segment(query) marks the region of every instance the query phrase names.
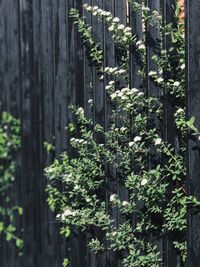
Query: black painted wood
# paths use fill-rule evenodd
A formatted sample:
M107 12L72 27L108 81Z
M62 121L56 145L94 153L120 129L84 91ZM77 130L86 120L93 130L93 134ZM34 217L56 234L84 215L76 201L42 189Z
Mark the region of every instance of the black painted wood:
M196 127L200 128L200 108L199 110L200 92L199 88L200 80L200 64L199 60L200 50L200 22L199 18L200 6L200 0L186 0L186 12L187 46L187 65L186 63L187 69L187 117L196 116ZM200 214L196 212L194 208L188 207L188 267L192 266L200 266ZM200 156L199 149L195 149L196 144L195 140L189 139L188 144L188 157L187 161L188 179L188 186L189 194L194 195L199 201L200 197Z
M73 116L66 108L71 104L76 104L84 107L86 114L107 128L110 122L111 107L105 91L105 83L99 80L98 72L90 65L80 38L69 15L70 7L77 7L86 18L87 22L93 27L94 38L101 46L104 52L105 66L116 66L116 53L111 39L111 35L105 24L98 21L82 9L82 4L87 3L99 6L119 17L122 23L129 23L140 40L143 34L141 18L128 8L126 0L24 0L0 0L0 100L4 108L21 119L22 145L21 153L17 161L17 171L16 182L11 193L13 201L22 204L24 211L23 220L15 223L22 225L24 229L23 235L25 243L24 257L19 258L13 245L6 242L0 241L0 267L60 267L65 254L70 260L70 267L119 267L120 263L117 256L110 252L97 256L90 252L86 245L89 238L88 234L84 235L73 229L69 241L64 241L60 235L58 226L55 220L55 216L50 212L47 204L45 191L46 181L43 175L43 168L52 162L53 157L69 147L69 137L64 127L73 120ZM200 99L198 87L200 72L198 56L200 52L199 46L200 34L200 23L198 18L200 10L200 0L187 0L187 103L188 117L195 116L198 128L200 115L198 106ZM200 243L199 239L200 217L193 209L188 209L188 252L189 258L188 267L200 267ZM200 169L198 150L193 150L195 142L191 139L188 144L188 186L190 194L200 197L199 179ZM176 148L176 141L174 125L172 118L174 111L171 107L169 98L166 102L165 138ZM106 183L106 197L117 191L122 197L127 198L127 193L119 185L117 178L111 180L109 176L116 177L117 170L108 165ZM171 22L172 5L175 0L148 0L149 8L159 10L162 6L165 22ZM131 51L130 67L131 66L130 81L131 87L141 87L141 78L137 74L139 63L135 54ZM163 248L165 252L165 266L171 267L178 266L174 252L168 239L164 244ZM156 67L152 64L150 57L157 52L153 46L149 46L147 50L147 59L148 70L152 70ZM44 140L53 143L55 147L55 155L46 153L43 147ZM160 30L150 27L148 33L156 44ZM112 217L116 219L116 225L122 221L117 210L110 209L108 204L108 209ZM148 86L148 93L152 95L158 95L158 90L150 80ZM94 99L94 110L90 109L87 104L89 99ZM167 41L163 45L164 49L169 45ZM130 21L127 20L127 14L130 14Z

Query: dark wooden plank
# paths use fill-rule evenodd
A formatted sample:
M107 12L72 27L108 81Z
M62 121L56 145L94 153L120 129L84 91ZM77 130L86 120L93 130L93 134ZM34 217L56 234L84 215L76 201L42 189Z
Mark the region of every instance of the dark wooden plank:
M64 64L66 64L66 44L65 46L67 35L63 35L63 42L61 43L61 26L60 24L62 20L62 32L66 25L66 2L64 1L43 1L41 4L41 37L42 59L41 65L42 69L42 78L43 112L44 133L43 140L47 141L53 144L55 148L55 152L54 156L58 156L62 149L62 141L61 134L62 128L61 126L64 115L61 111L61 101L66 101L66 97L63 97L63 85L66 80L66 77L64 71ZM42 258L44 263L48 266L61 266L65 254L65 250L63 238L59 234L59 228L58 224L55 220L55 216L51 213L50 214L46 200L47 196L44 192L42 206L44 224L43 225L43 247ZM43 159L45 167L52 162L52 154L48 155L45 152ZM46 186L46 182L43 176L43 193ZM63 79L60 79L61 71ZM60 45L63 49L60 52ZM63 57L60 56L61 52L63 53Z
M164 97L164 104L165 112L164 116L163 133L163 138L170 144L175 148L175 151L178 151L177 135L176 131L176 127L174 117L175 109L174 102L172 98L169 93L165 92ZM163 239L163 259L166 265L166 266L173 267L178 266L179 259L176 254L176 251L173 244L169 239L165 239L164 241ZM174 7L176 6L176 2L175 0L171 0L169 1L160 1L162 2L162 6L163 20L164 25L171 23L173 23L174 27L176 27L174 17L175 16L174 11ZM169 38L164 37L163 44L163 48L164 50L168 50L171 45L171 41L167 39Z
M199 110L200 92L199 88L200 84L200 64L199 60L200 52L200 48L199 44L200 38L200 22L199 18L200 10L200 0L186 0L186 33L187 37L186 41L187 45L187 64L186 62L187 70L187 91L186 89L187 96L187 117L195 116L196 120L195 126L200 130L200 108ZM200 216L199 212L195 213L195 209L189 206L188 211L188 261L187 266L200 266ZM200 184L199 180L200 174L200 156L199 149L197 150L194 149L196 142L191 139L188 140L187 161L187 167L188 193L200 199Z
M98 71L94 66L93 69L93 75L92 80L93 90L94 112L93 117L94 123L97 123L105 127L105 89L104 82L99 79L99 75ZM103 22L98 21L96 17L92 16L92 28L94 41L97 43L100 43L102 49L103 49L104 37L105 39L104 32L104 27ZM107 257L106 253L104 253L100 255L96 255L93 253L91 253L91 264L90 262L91 267L106 267L107 265L106 260L107 262ZM103 0L92 0L91 3L93 6L97 6L102 9L103 9ZM95 136L96 140L98 140L98 142L103 142L102 137L98 136ZM106 197L106 191L105 193L104 191L105 195Z
M24 214L23 218L24 228L24 240L25 244L23 262L24 267L25 263L30 266L38 265L39 267L38 257L35 257L36 253L36 242L33 241L37 239L35 228L37 224L37 215L35 213L39 199L35 202L34 192L37 187L37 181L35 178L35 164L34 159L38 157L37 146L37 141L34 137L35 132L37 131L35 127L37 123L35 115L37 114L38 108L36 98L37 97L34 76L34 59L34 54L33 21L33 3L30 1L22 1L20 4L20 13L21 51L21 80L22 114L23 118L22 125L22 173L21 173L24 185L23 188L23 202Z
M20 117L20 65L19 60L20 56L19 49L19 44L18 5L17 1L9 0L11 1L1 1L0 4L0 103L2 110L6 110L18 118ZM2 267L7 266L13 266L13 267L21 265L21 258L17 257L17 252L15 247L14 242L8 242L1 238L0 239L0 264ZM12 187L8 193L10 199L13 206L21 204L21 193L20 195L22 184L21 185L20 170L19 168L20 164L20 155L18 154L16 159L17 167L15 177L15 181L12 186ZM16 217L15 222L17 229L21 229L20 221Z
M130 75L130 81L131 87L140 88L142 85L142 79L140 75L138 75L138 72L141 68L141 61L140 56L137 51L133 48L132 50L131 48L130 63L131 72ZM130 6L129 9L130 23L130 27L132 28L134 36L135 34L137 38L138 41L143 40L142 20L141 15L137 12L134 11L132 6ZM142 0L138 0L137 3L141 5L142 4Z
M115 222L114 222L116 227L118 223L118 211L115 207L113 208L110 204L110 195L117 193L117 187L116 168L111 165L113 164L108 164L106 167L106 192L107 210L111 217ZM104 41L104 45L103 49L104 53L104 68L107 67L114 67L116 64L115 48L112 39L112 33L108 30L108 26L106 23L104 26L104 34L105 36ZM110 99L107 93L105 93L105 130L109 130L111 123L112 108L113 108L111 104ZM119 262L117 255L111 251L107 251L107 266L118 266ZM111 12L112 15L115 16L115 1L113 0L107 1L103 0L104 8L107 11ZM105 81L105 86L109 84L110 79L111 78L106 75L104 75Z

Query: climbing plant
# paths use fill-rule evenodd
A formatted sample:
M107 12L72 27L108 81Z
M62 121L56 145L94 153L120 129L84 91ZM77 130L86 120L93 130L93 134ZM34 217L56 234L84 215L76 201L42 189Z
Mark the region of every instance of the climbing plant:
M126 25L122 24L119 18L98 7L85 4L83 8L99 20L104 22L111 34L115 49L118 54L115 66L105 66L104 57L101 45L94 42L92 30L85 19L81 17L78 10L72 9L70 13L84 42L89 59L96 68L100 81L107 82L105 89L110 102L112 113L108 120L108 126L100 125L86 115L82 107L71 107L77 121L68 125L68 131L71 135L70 143L72 151L63 153L45 171L49 181L47 190L49 194L48 202L52 210L57 213L57 218L62 224L62 234L69 236L69 227L75 226L81 230L89 232L92 237L88 244L89 248L97 253L108 250L118 253L122 267L159 267L163 262L163 257L156 240L168 239L172 243L181 262L181 266L186 266L187 262L186 247L186 215L187 205L192 205L199 209L200 203L197 199L187 194L185 158L186 146L186 140L191 137L198 139L200 135L198 129L194 126L195 118L186 120L185 109L185 53L184 24L183 20L179 20L179 7L174 8L174 23L164 25L162 17L158 11L151 10L144 4L129 0L130 7L141 16L143 23L143 37L139 40L130 27L128 18ZM166 107L170 101L174 111L173 118L176 129L176 141L178 148L169 143L163 130ZM151 57L154 68L149 70L147 58L151 44L147 38L149 27L155 27L158 34L158 49ZM137 53L139 65L137 76L140 77L141 83L136 89L131 86L130 73L130 58L132 53ZM109 181L118 183L127 193L122 198L118 191L106 193ZM153 83L156 89L156 94L152 95L148 90L149 82ZM122 219L119 223L111 213L110 210L116 210ZM89 99L88 104L93 111L93 99ZM59 180L62 184L62 192L57 186ZM115 175L111 175L109 168L115 169ZM63 265L67 266L68 260Z
M10 197L12 188L15 178L15 171L16 167L15 158L16 153L19 149L20 145L20 126L19 121L7 112L1 112L0 117L0 237L4 237L8 241L14 241L21 254L23 245L23 241L18 235L20 231L16 230L15 222L17 217L22 215L23 211L21 207L18 204L14 203Z

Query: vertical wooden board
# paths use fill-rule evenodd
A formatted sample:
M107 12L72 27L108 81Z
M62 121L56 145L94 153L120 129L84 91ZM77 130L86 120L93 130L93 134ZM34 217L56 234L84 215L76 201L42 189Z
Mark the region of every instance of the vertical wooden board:
M43 140L52 143L56 148L56 155L58 156L59 151L61 150L60 146L61 134L59 133L61 121L58 110L60 109L60 94L58 86L56 90L57 82L55 72L55 68L58 67L59 61L54 61L58 51L55 51L57 43L59 43L59 39L57 37L56 19L58 19L58 6L54 5L59 2L54 2L47 0L49 1L42 1L41 6L41 38L42 60L41 69L42 67L42 82L43 114L43 121L44 127ZM59 229L58 224L55 220L55 216L49 211L49 208L46 202L47 195L45 194L46 182L43 176L43 204L41 212L43 210L42 218L45 223L42 225L43 229L43 240L42 262L47 266L61 266L64 256L64 244L62 238L59 234ZM51 164L53 155L48 155L43 151L44 166ZM57 138L57 143L55 139L55 134Z
M89 104L89 100L93 102L94 104L94 97L92 85L93 79L93 68L89 59L88 56L86 47L84 45L83 50L83 58L84 64L83 68L84 78L84 111L87 118L93 119L94 112L94 108L93 104ZM94 258L94 253L89 249L87 245L91 238L91 236L90 232L88 232L82 235L83 239L85 238L85 243L83 247L82 245L82 250L85 257L85 267L90 267L92 264L92 258ZM83 9L83 16L85 20L88 25L92 26L92 17L91 13ZM92 0L84 0L84 4L92 5Z
M131 70L130 77L130 81L131 87L140 88L142 87L142 79L140 75L138 75L138 72L141 68L142 63L141 60L140 55L133 46L130 52L130 66ZM137 40L139 41L143 39L143 33L142 24L142 20L141 15L134 11L132 6L130 4L129 10L130 22L130 26L132 29L133 34L136 35ZM142 4L142 0L137 0L137 3L141 5Z
M19 56L20 58L19 49L19 38L18 15L18 2L14 1L4 1L6 0L0 2L0 105L0 109L10 112L13 115L18 118L20 117L20 71ZM21 265L21 259L22 258L18 257L16 248L13 242L8 242L1 238L0 243L0 264L2 267L6 266L9 267L13 266L13 267ZM15 181L12 186L12 187L8 193L10 199L13 206L21 204L21 197L20 190L21 186L20 171L20 156L18 153L15 159L17 166L15 177ZM19 221L16 217L14 222L17 229L21 229L20 219ZM22 234L18 230L19 235Z
M121 0L123 1L114 1L114 16L120 19L120 23L123 24L126 28L128 20L128 18L127 20L128 8L128 4L126 0ZM121 178L117 168L115 171L116 173L114 174L116 178L116 192L119 197L121 201L129 199L128 198L128 193L125 187L123 186L121 181L120 180ZM119 209L117 209L116 212L116 226L119 227L123 222L124 224L124 219L121 215L119 211ZM121 68L118 61L118 53L120 52L115 46L115 65ZM120 266L121 264L120 258L119 254L113 256L115 256L115 264L116 266ZM127 84L123 80L119 80L120 84L120 88L122 88L124 85L126 88ZM116 123L117 127L120 127L121 125L121 121L120 119L116 119Z
M175 148L175 151L178 151L177 142L176 127L174 117L175 109L172 98L169 94L165 92L164 95L164 105L165 111L163 127L163 136L165 140ZM177 266L179 260L176 254L176 251L172 243L173 242L168 239L164 239L163 242L163 260L165 263L165 265L170 267ZM176 4L176 0L171 0L169 1L165 0L161 2L163 18L163 22L165 25L169 23L175 23L174 16L174 8ZM165 37L163 41L163 49L168 50L171 45L171 42Z
M160 52L162 47L161 46L161 42L159 25L151 25L150 23L146 23L146 45L147 49L146 60L147 71L146 75L147 83L147 95L153 97L159 97L161 94L161 88L157 85L155 83L149 76L149 72L152 71L158 71L158 69L157 65L153 62L152 57L155 56L159 57ZM155 126L158 134L162 136L161 125L161 123L157 117L156 114L153 114L149 113L149 122L154 124L154 128ZM147 0L146 3L147 7L149 7L150 11L157 11L160 15L161 9L160 0L151 1ZM163 257L162 253L163 249L163 240L158 238L157 236L152 235L151 238L151 242L157 246L159 251L160 251L162 257ZM152 164L151 155L149 155L149 169L156 167ZM154 153L154 149L151 145L150 147L150 151Z
M23 219L24 229L24 240L25 246L24 251L23 264L25 267L25 261L28 266L33 266L38 263L35 257L35 242L32 241L35 240L33 221L35 218L34 208L35 210L34 202L33 189L35 186L34 182L33 159L32 157L35 149L34 145L34 141L32 133L31 120L32 120L31 107L33 96L33 75L32 71L31 66L33 66L33 35L31 34L33 30L32 3L31 1L28 2L25 0L20 2L20 14L21 50L21 82L22 112L22 151L22 177L24 185L22 194L23 200L24 215Z
M161 50L160 36L160 32L158 27L147 24L146 40L147 44L147 59L146 57L147 63L147 76L148 82L147 86L148 94L152 96L156 96L160 95L160 87L155 85L155 83L149 78L148 73L151 71L155 71L157 70L157 66L153 63L152 58L153 55L155 55L159 56L160 48ZM147 5L150 9L152 11L156 10L157 11L160 13L160 0L150 1L147 0Z
M78 0L76 1L68 1L67 13L68 27L68 50L69 54L68 60L69 60L67 76L67 106L72 105L76 105L84 107L84 75L83 68L84 70L83 55L83 48L80 36L76 28L73 23L73 19L69 17L69 13L71 8L73 7L78 9L82 16L82 8L83 0ZM71 234L71 248L70 266L75 266L80 267L86 264L86 243L85 236L81 234L77 229L73 228ZM73 121L73 117L70 111L68 109L68 123ZM81 250L83 253L79 254Z
M108 212L114 221L116 227L118 223L118 214L117 209L112 207L109 202L110 195L111 195L117 192L116 170L117 169L112 166L112 164L107 164L106 169L106 196L107 208ZM112 38L112 33L108 30L108 26L105 22L104 27L104 34L105 36L104 41L104 45L103 49L104 53L104 68L107 67L114 67L116 63L115 50L114 44ZM109 129L111 125L112 105L109 97L107 93L105 91L105 130L109 130ZM118 266L118 258L116 254L111 251L107 251L107 266ZM112 15L115 16L115 1L113 0L109 0L111 1L103 1L104 7L105 10L111 12ZM108 85L109 81L110 80L108 76L105 76L105 86Z
M93 80L92 84L93 84L94 106L94 123L97 123L104 127L105 127L105 90L104 81L100 80L100 75L98 71L94 66L93 69ZM93 16L92 19L92 25L93 37L96 43L99 43L102 49L103 49L104 37L105 39L104 32L104 27L103 22L97 20L97 18ZM91 267L106 267L107 265L107 257L106 253L104 253L100 255L91 254ZM103 9L103 0L92 0L92 4L93 6L97 6L102 9ZM103 137L101 136L95 136L95 137L98 141L99 142L104 142ZM105 194L106 196L106 192L102 192Z
M195 126L200 130L200 111L199 107L200 99L200 92L199 88L200 84L200 63L199 59L200 51L200 22L199 18L200 10L200 0L186 0L186 33L187 37L186 41L187 47L187 64L186 62L187 70L187 88L186 92L187 96L187 117L189 118L193 116L196 118L195 122ZM195 211L195 209L191 207L188 207L188 261L187 266L200 266L200 216L199 211ZM196 141L189 137L187 151L187 167L188 193L194 196L200 201L200 184L199 180L200 174L200 157L199 148L195 149L196 145Z

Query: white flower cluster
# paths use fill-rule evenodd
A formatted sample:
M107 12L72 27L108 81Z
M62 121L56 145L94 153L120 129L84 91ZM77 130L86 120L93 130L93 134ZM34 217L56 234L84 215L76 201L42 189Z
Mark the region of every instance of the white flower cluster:
M106 67L104 70L104 72L110 75L118 76L122 76L122 75L126 74L126 70L121 69L117 67Z
M140 40L141 41L137 41L136 44L136 45L141 52L146 50L146 47L144 43Z
M94 16L96 16L101 19L105 19L109 26L108 30L115 33L115 34L119 34L123 36L122 40L120 41L126 42L131 38L133 37L132 33L132 29L130 27L126 27L125 25L120 23L120 19L117 17L113 17L111 13L104 10L96 6L93 7L87 4L85 4L84 7L87 11L91 12Z
M93 99L89 99L88 102L88 104L93 105Z
M153 78L157 76L157 72L155 71L150 71L148 75L151 77L153 77Z
M87 144L87 141L83 140L85 139L71 138L70 141L71 143L80 144Z
M105 88L108 92L112 92L114 90L115 86L115 81L110 81L109 83Z
M179 114L184 113L184 109L180 108L176 111L176 114Z
M79 107L76 112L76 115L80 115L84 116L84 109L81 107Z
M143 139L139 136L137 136L132 140L134 141L129 142L128 146L129 144L129 147L135 146L134 145L142 140Z
M176 87L180 86L180 82L179 81L175 81L174 83L174 87Z
M156 146L162 144L162 139L158 137L158 139L157 137L154 141L154 143Z
M128 100L130 96L135 96L135 95L139 96L143 96L144 94L137 89L135 88L129 89L131 88L123 88L123 89L115 91L115 92L110 95L111 99L113 100L117 98L120 98L122 100Z
M116 198L117 197L116 194L112 194L110 197L110 202L113 202Z
M75 211L73 211L69 209L66 209L60 216L62 220L64 220L68 217L70 216L74 216L78 213Z
M141 186L145 186L148 182L148 181L145 177L143 180L142 178L141 185Z
M93 12L91 13L95 16L99 16L99 17L107 19L110 18L112 19L112 13L110 12L105 11L100 8L97 6L91 6L87 4L84 4L83 7L89 12Z
M127 206L129 203L130 202L124 201L122 202L122 206Z

